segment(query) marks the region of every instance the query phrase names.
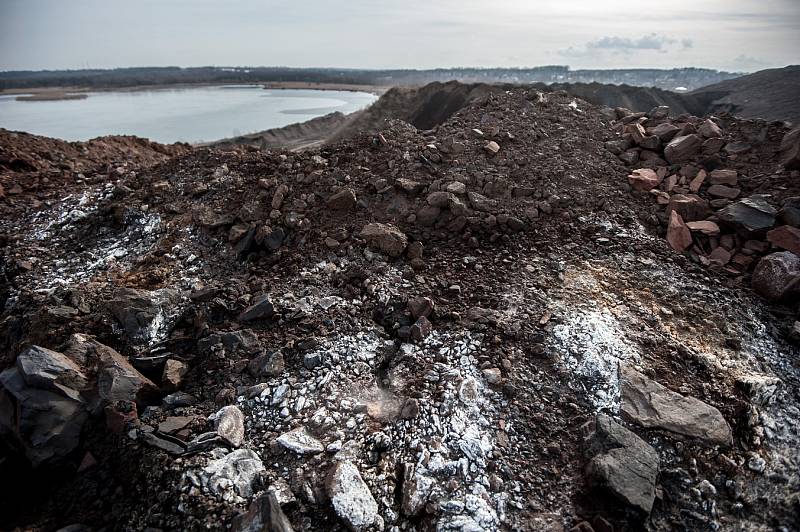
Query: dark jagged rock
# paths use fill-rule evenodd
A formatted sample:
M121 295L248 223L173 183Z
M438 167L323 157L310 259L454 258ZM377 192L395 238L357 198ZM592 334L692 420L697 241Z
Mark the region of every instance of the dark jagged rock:
M730 226L738 233L747 238L751 239L765 236L766 232L775 225L775 220L777 213L776 209L772 207L764 196L758 195L753 195L730 205L721 210L718 214L720 221Z
M254 298L252 304L245 309L239 316L239 321L247 322L265 319L272 317L275 313L275 308L270 298L270 294L262 294Z
M653 448L632 432L620 425L604 414L599 414L595 422L595 434L589 449L590 459L587 469L590 482L595 489L612 496L624 504L647 515L651 512L655 498L656 480L659 469L659 456Z
M254 499L250 505L247 512L238 515L233 518L232 529L235 532L294 532L289 520L282 510L278 502L275 494L271 492L267 492Z

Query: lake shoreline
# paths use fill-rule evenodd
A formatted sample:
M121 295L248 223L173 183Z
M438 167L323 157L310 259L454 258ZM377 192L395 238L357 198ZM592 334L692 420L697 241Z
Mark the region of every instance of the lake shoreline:
M0 89L0 96L7 95L18 95L17 101L50 101L80 99L86 99L91 92L134 92L197 88L214 87L241 87L245 86L260 87L265 90L301 90L305 89L327 91L364 92L379 96L391 88L387 86L364 85L308 82L268 82L264 83L188 83L126 86L118 87L52 87Z
M110 135L132 135L167 144L177 142L197 144L287 127L336 112L349 114L368 106L378 98L375 91L367 92L366 87L332 84L325 87L309 85L269 85L258 84L201 84L128 87L122 90L78 91L50 88L37 91L6 91L0 99L0 127L70 141L80 141ZM36 106L36 101L47 102Z

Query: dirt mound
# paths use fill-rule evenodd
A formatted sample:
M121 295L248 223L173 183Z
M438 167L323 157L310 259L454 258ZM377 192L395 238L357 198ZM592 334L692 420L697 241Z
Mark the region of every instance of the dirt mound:
M747 118L761 118L766 120L789 121L795 124L800 123L800 107L798 99L800 94L800 64L777 69L769 69L701 88L692 92L687 95L698 100L703 104L706 114L715 114L723 111Z
M13 213L15 207L23 205L28 208L36 208L41 202L72 188L83 189L88 185L112 179L116 175L148 167L189 151L190 147L185 144L163 145L133 136L112 136L102 137L85 142L70 142L0 129L0 213Z
M372 132L381 128L385 120L390 119L402 120L422 130L430 129L444 122L452 115L474 100L503 89L503 85L492 85L480 83L468 84L453 81L445 83L434 82L418 88L396 87L389 90L374 104L364 111L358 114L346 125L334 134L333 140L360 132Z
M211 143L210 146L221 148L243 145L259 148L282 148L294 150L316 147L352 137L362 132L372 132L380 130L387 120L397 119L411 124L420 129L430 129L444 122L453 114L474 100L511 86L490 85L481 83L467 84L453 81L445 83L434 82L422 87L396 87L387 91L370 107L346 116L336 113L298 124Z
M639 112L648 111L658 106L668 106L674 115L686 113L702 116L706 114L706 110L702 104L694 99L683 94L656 88L641 87L593 83L588 84L576 83L563 83L546 86L542 85L538 87L543 90L563 90L578 97L600 106L616 108L621 107Z
M520 89L462 89L446 84L425 99L427 112L406 111L425 131L401 120L364 120L368 130L318 150L304 152L196 149L144 170L118 172L112 181L85 184L81 195L62 194L32 208L17 202L0 222L6 297L0 328L4 350L0 418L5 445L0 474L19 481L2 485L1 525L54 529L74 523L116 529L247 530L269 517L296 530L436 529L441 530L631 530L796 528L800 481L796 416L800 394L798 347L793 337L798 301L770 304L750 292L750 277L774 242L758 235L744 240L726 226L716 236L696 230L682 255L670 248L675 233L659 202L689 192L701 170L710 178L696 190L700 199L718 198L710 180L733 180L713 170L735 170L739 196L765 202L760 212L777 211L795 188L798 174L779 165L783 125L725 117L712 125L698 119L669 120L664 108L649 116L605 110L565 93ZM53 442L20 429L38 421L45 428L64 421L69 437ZM712 265L711 253L719 247L745 259L729 269ZM55 404L74 413L67 421L47 415ZM398 111L408 96L399 91L388 99ZM25 465L32 456L43 463L34 473ZM464 105L443 106L438 93ZM643 193L630 193L643 182L655 184Z

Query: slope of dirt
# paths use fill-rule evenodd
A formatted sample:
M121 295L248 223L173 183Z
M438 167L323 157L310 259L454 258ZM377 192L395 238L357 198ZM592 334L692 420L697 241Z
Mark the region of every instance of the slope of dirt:
M705 113L712 114L724 111L743 117L782 121L789 121L795 124L800 123L800 107L798 103L800 92L800 65L793 65L782 68L764 70L755 73L701 88L691 92L688 96L698 99L705 109Z
M711 154L692 153L681 163L658 162L662 152L631 132L634 123L648 132L669 119L604 110L559 91L445 87L461 105L449 107L432 95L425 112L410 109L407 121L364 118L365 133L307 152L195 149L148 168L132 168L36 203L34 194L8 205L1 223L5 303L1 322L5 382L43 400L63 393L93 406L63 456L32 471L19 451L51 449L5 423L0 472L8 481L0 494L0 526L54 530L77 523L99 530L260 530L256 515L270 515L297 530L638 530L796 530L800 487L798 418L800 349L792 336L799 301L770 304L748 289L753 268L770 246L752 250L732 236L735 253L754 258L729 271L709 264L703 235L682 255L669 248L659 194L676 195L687 179L644 193L632 193L624 161L686 178L694 170L736 169L742 193L774 193L773 204L797 194L798 173L777 164L784 125L726 117L719 124L724 145ZM683 426L647 427L622 411L621 364L716 412L700 421L699 436L675 432ZM605 447L599 434L603 412L629 429L626 438L658 459L652 476L625 476L641 457L619 443ZM96 366L95 357L107 352L80 333L116 350L153 381L149 396L133 396L123 363ZM30 371L31 343L64 354L59 365L22 384L11 376ZM619 495L629 483L652 495L644 509ZM708 441L707 423L730 428L726 441ZM14 419L14 401L3 391L0 421ZM622 465L587 475L599 455ZM704 124L686 117L674 126L686 133ZM388 101L401 110L406 96L399 90ZM15 182L25 182L24 169L16 169Z
M164 145L131 136L107 136L84 142L68 142L0 128L0 201L0 214L11 216L23 206L27 208L37 208L42 202L54 197L62 198L66 189L84 190L89 184L106 182L115 176L157 164L177 155L187 153L191 148L185 144Z
M249 146L261 149L278 149L297 150L318 147L329 139L333 131L340 129L346 124L349 118L340 112L336 112L299 123L246 135L220 140L205 145L221 149L230 149L239 146Z

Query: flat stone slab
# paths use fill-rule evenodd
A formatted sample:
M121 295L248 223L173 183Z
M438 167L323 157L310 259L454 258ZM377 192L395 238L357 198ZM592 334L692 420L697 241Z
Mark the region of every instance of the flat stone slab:
M621 401L621 413L629 419L644 427L661 429L674 433L703 440L710 444L728 445L732 443L731 429L719 410L693 397L687 397L672 391L658 383L649 379L628 365L620 364Z

